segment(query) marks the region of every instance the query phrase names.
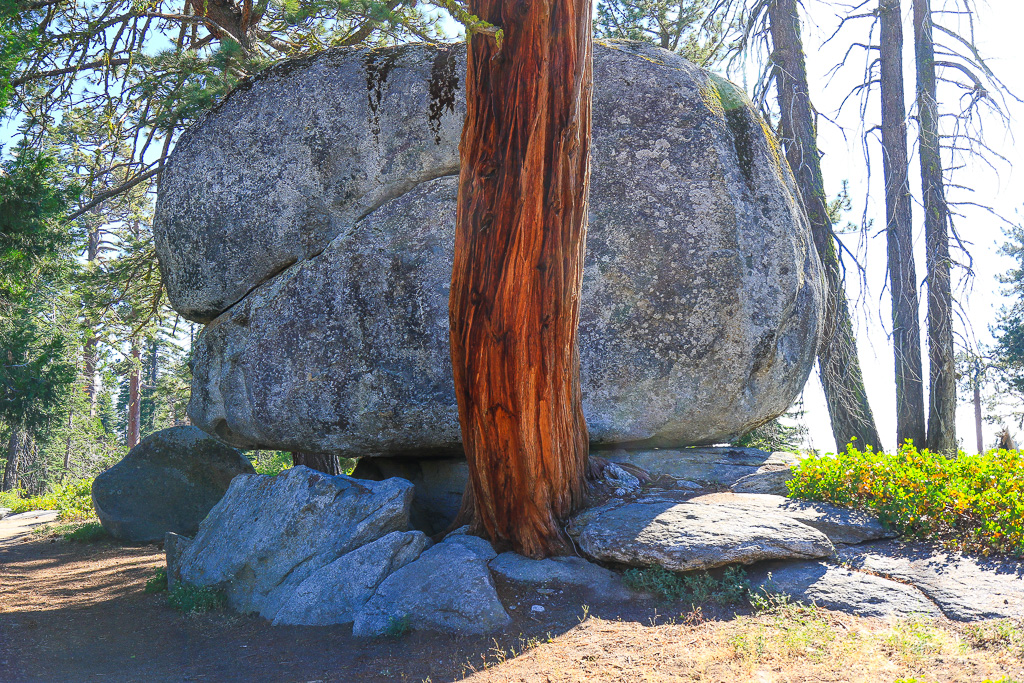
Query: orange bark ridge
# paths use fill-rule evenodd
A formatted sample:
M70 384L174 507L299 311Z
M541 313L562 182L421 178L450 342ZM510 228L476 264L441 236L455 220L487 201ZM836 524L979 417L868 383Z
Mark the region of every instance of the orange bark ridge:
M470 521L474 531L529 557L541 557L569 550L562 525L583 500L589 441L580 398L577 336L587 211L592 90L591 0L471 0L469 11L505 31L500 51L492 38L478 35L469 42L467 77L467 113L460 146L461 168L450 312L451 353L463 440L471 478L458 522Z

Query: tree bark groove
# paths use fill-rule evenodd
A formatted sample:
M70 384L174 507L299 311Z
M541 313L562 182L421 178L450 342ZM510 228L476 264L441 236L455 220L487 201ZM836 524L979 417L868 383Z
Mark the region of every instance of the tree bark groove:
M459 519L470 522L476 532L531 558L568 551L562 525L584 497L589 440L580 400L577 336L587 211L592 90L591 4L589 0L470 0L469 11L505 31L500 50L492 38L477 34L469 41L467 75L467 111L460 147L461 165L456 236L450 303L450 345L463 441L470 469L470 482Z
M815 117L810 100L805 59L796 0L777 0L769 6L769 18L774 50L773 56L781 117L782 136L787 158L795 175L810 224L816 249L826 277L826 302L822 340L818 350L819 369L837 448L842 449L853 439L858 447L870 446L881 451L881 442L867 396L830 218L828 210L817 144Z

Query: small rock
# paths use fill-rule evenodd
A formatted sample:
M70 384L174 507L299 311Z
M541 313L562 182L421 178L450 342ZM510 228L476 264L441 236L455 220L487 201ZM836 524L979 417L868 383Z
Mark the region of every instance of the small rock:
M200 523L226 492L232 479L240 474L254 474L252 466L238 451L225 445L193 426L180 426L159 431L146 437L118 463L95 478L92 488L92 499L100 522L113 537L130 542L150 542L163 540L167 531L190 536L195 534Z
M382 582L375 593L356 615L353 630L354 636L377 636L386 633L389 625L400 619L408 619L412 629L446 632L463 635L488 633L505 625L511 620L498 598L487 564L475 553L459 543L446 541L429 548L415 561L401 568Z
M429 544L429 539L420 531L400 532L395 531L344 555L322 568L315 571L293 590L275 615L267 614L262 615L273 620L273 625L325 625L349 623L353 621L356 613L372 596L381 582L397 570L415 560Z
M759 494L741 494L724 492L704 495L689 499L691 503L720 505L757 514L768 512L782 515L821 531L834 543L855 544L867 541L895 537L895 533L888 529L873 515L867 513L831 505L826 503L797 500L775 495Z
M180 559L182 554L192 542L191 538L171 532L167 532L164 541L164 547L166 560L167 586L168 590L172 590L180 579Z
M545 612L545 608L543 606L539 605L534 605L532 606L531 607L531 612L537 613L541 613Z
M555 557L538 560L534 560L512 552L505 552L493 559L489 565L493 574L508 581L532 585L568 585L582 588L598 597L628 599L631 593L622 583L621 577L616 573L578 557Z
M941 616L939 609L917 588L876 576L819 562L801 562L766 567L750 578L752 585L771 593L782 593L797 601L867 617Z
M724 505L677 502L650 498L625 504L617 501L582 513L572 520L568 531L588 555L602 561L617 562L634 566L660 566L671 571L687 571L712 568L735 563L747 564L770 559L813 559L832 555L834 550L827 537L814 528L768 509L746 510Z
M497 556L490 542L480 537L471 535L464 533L451 535L446 538L446 542L454 543L464 546L479 557L486 563Z
M616 495L621 496L639 491L641 487L640 480L635 476L616 464L609 464L604 471L604 478L612 485L617 487Z
M792 469L788 467L780 467L771 469L761 468L756 472L740 478L731 488L734 493L766 494L784 496L788 494L787 484L793 477Z
M0 520L2 520L11 515L12 511L11 509L7 508L0 508Z
M330 476L299 465L276 476L246 475L234 478L227 493L202 523L191 545L182 553L179 572L181 579L195 585L226 588L229 605L240 612L273 615L309 575L345 554L394 531L406 531L413 490L409 482L395 478L380 482L358 480L342 475Z
M853 567L914 585L935 602L945 615L953 620L970 621L998 618L1024 619L1024 563L1012 560L985 560L939 550L923 544L904 544L894 540L840 549L839 558Z

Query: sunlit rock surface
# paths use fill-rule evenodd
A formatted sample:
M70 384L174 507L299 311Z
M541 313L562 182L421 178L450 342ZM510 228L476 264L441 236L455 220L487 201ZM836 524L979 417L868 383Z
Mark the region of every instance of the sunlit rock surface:
M199 427L238 447L341 453L350 456L445 456L461 452L448 345L448 295L455 220L459 135L463 112L464 47L415 45L389 49L332 51L269 69L237 91L183 135L163 175L155 225L157 248L172 304L185 316L210 323L196 344L190 417ZM798 209L793 177L773 136L738 90L671 53L638 43L596 45L590 218L581 306L580 345L582 396L592 444L664 447L726 442L786 410L808 377L816 352L821 316L821 274L806 221Z

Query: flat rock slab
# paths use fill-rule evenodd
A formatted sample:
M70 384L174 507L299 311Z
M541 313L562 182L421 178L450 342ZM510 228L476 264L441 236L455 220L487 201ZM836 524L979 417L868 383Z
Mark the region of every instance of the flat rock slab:
M745 477L755 474L767 467L787 468L797 462L797 455L782 452L771 453L755 448L737 447L697 447L693 448L636 450L616 449L597 453L603 457L615 463L634 465L656 476L667 475L677 479L714 487L730 487Z
M461 544L446 541L427 550L415 561L403 567L384 580L356 616L352 633L357 636L378 636L401 628L447 632L463 635L482 634L504 627L511 620L499 599L487 563L474 552Z
M620 500L585 512L571 520L569 531L584 552L595 559L642 567L660 566L671 571L688 571L706 569L737 563L748 564L764 560L821 558L832 555L835 550L825 534L786 515L763 508L748 510L728 505L669 501L653 498L623 504Z
M841 549L839 558L854 568L867 571L914 585L935 602L946 616L954 620L967 621L996 618L1024 619L1024 564L1008 560L983 560L931 548L923 544L905 544L893 541Z
M752 586L773 593L781 593L797 601L867 617L909 617L914 616L937 617L943 614L918 588L888 579L820 562L797 562L799 563L775 564L763 568L750 577Z
M554 586L571 586L581 588L597 597L628 599L632 594L623 584L620 576L614 572L578 557L556 557L539 560L530 559L513 552L506 552L499 555L488 563L493 575L511 582L541 587Z
M180 555L178 573L182 582L226 589L229 604L240 613L257 612L271 619L305 579L343 555L392 532L407 530L413 485L399 478L378 482L358 480L343 475L330 476L299 465L274 477L259 475L236 476L224 497L203 521L192 543Z
M755 514L768 513L781 515L810 526L822 532L834 543L855 544L867 541L895 537L895 533L887 529L874 515L818 502L803 501L776 495L756 494L743 494L726 492L702 495L689 499L690 503L721 505Z

